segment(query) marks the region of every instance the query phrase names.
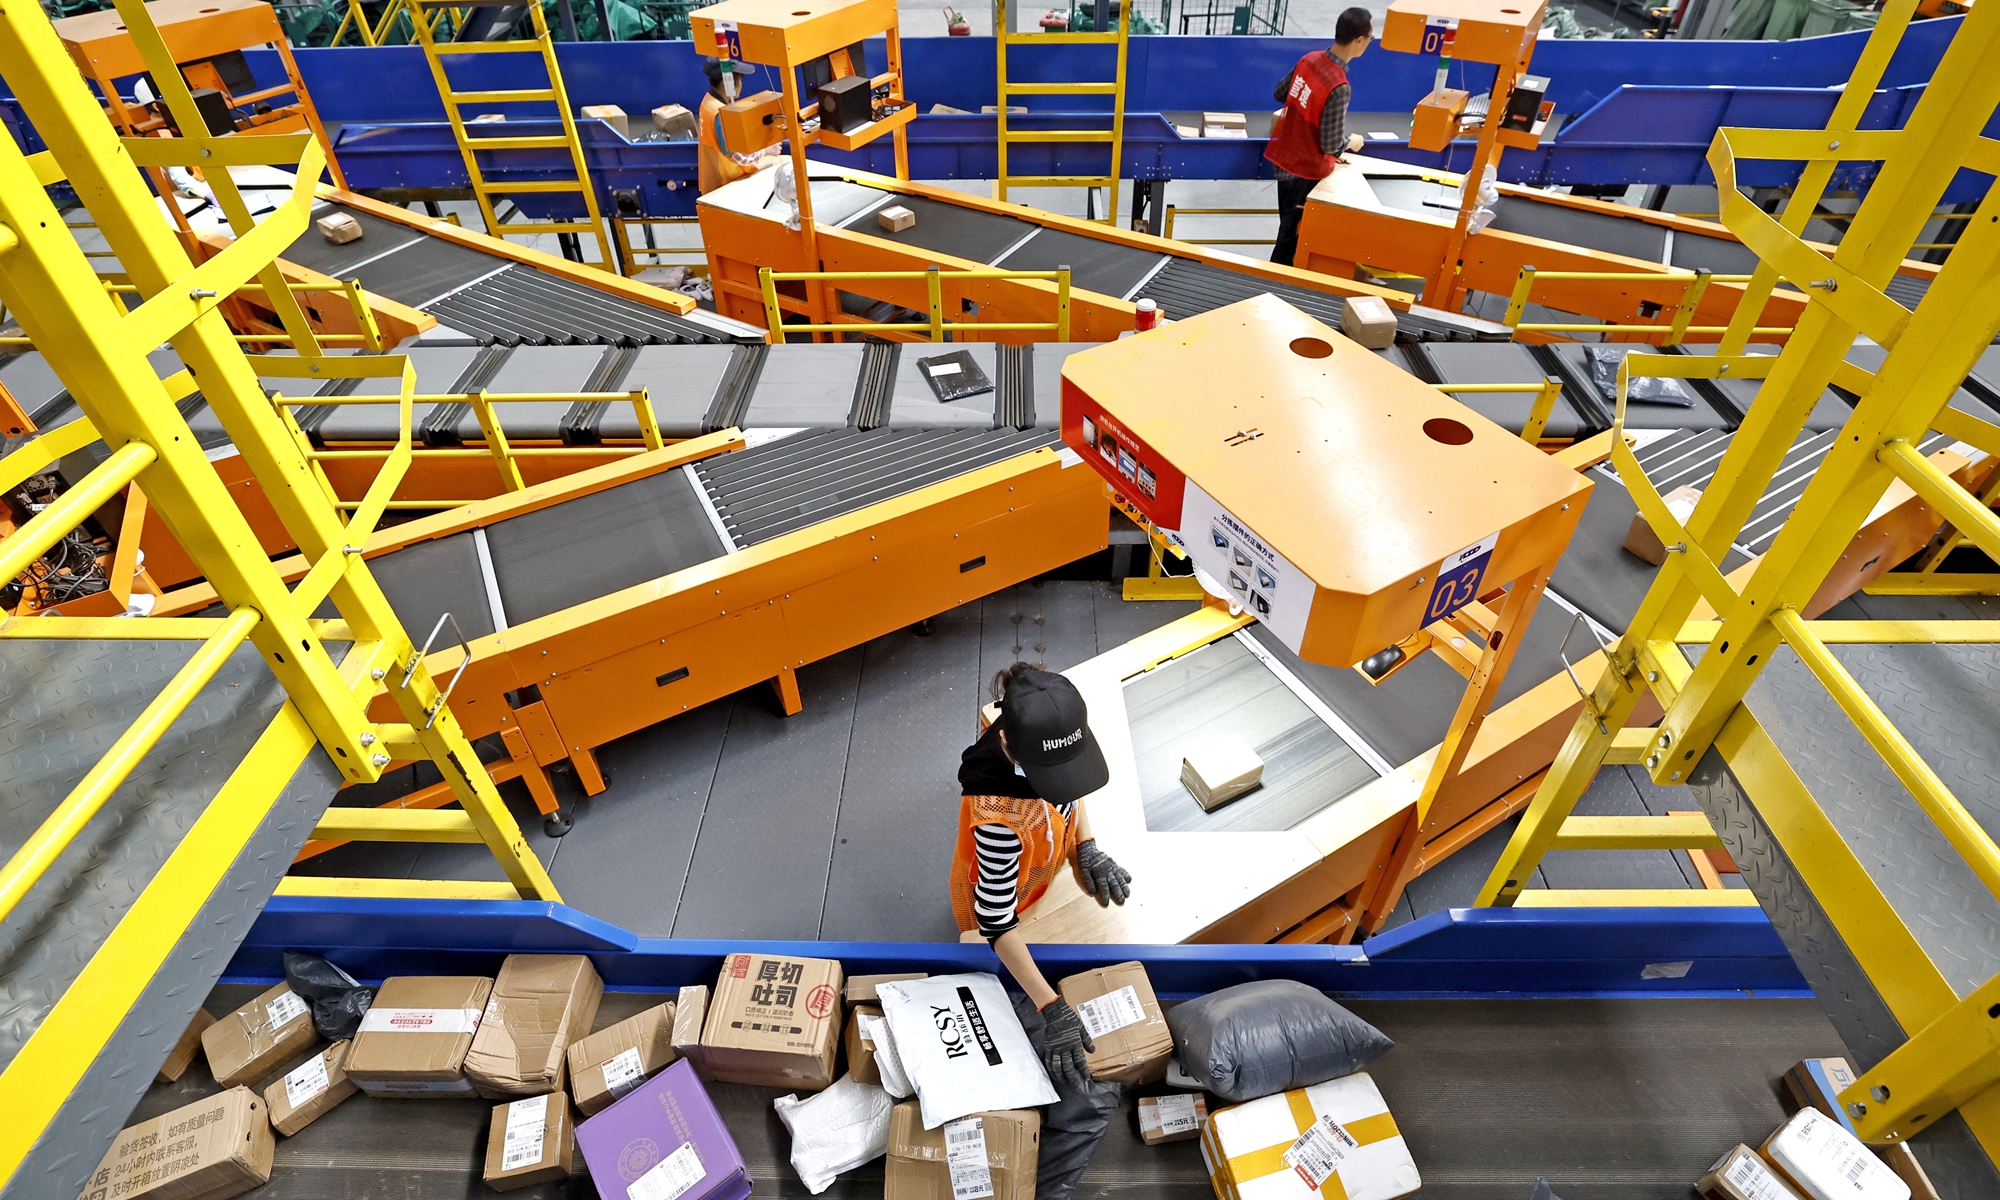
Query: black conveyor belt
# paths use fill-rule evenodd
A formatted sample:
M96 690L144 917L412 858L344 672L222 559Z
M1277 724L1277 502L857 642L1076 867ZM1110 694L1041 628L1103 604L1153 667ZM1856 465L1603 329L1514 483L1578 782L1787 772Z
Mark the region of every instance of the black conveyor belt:
M445 325L485 341L547 345L580 344L638 345L668 343L716 343L732 340L718 331L668 312L514 263L492 275L426 305Z
M917 219L912 227L895 233L882 228L871 207L849 225L855 232L988 265L1039 227L1016 217L912 195L889 195L885 202L908 208Z
M1176 257L1140 291L1139 296L1154 299L1170 318L1204 312L1265 293L1277 296L1325 324L1338 328L1342 312L1342 298L1227 270L1190 259Z
M1584 246L1650 262L1660 262L1666 250L1667 228L1635 217L1625 217L1504 194L1494 207L1495 216L1489 228L1550 241Z
M1802 1058L1840 1052L1839 1040L1813 1000L1676 998L1629 1000L1346 1000L1347 1005L1394 1040L1397 1047L1369 1067L1422 1174L1424 1200L1521 1200L1543 1174L1567 1200L1684 1200L1691 1182L1737 1141L1756 1141L1785 1118L1770 1082ZM481 1101L400 1102L356 1096L278 1146L271 1182L257 1192L259 1200L330 1200L393 1195L409 1200L455 1200L476 1195L495 1104ZM1080 1180L1073 1200L1212 1200L1214 1193L1194 1141L1148 1147L1138 1140L1133 1097L1165 1089L1132 1088ZM771 1104L786 1089L715 1083L710 1093L744 1156L758 1196L804 1197L807 1193L789 1164L790 1141ZM155 1117L218 1090L199 1060L178 1083L154 1085L130 1120ZM822 1195L827 1200L880 1200L884 1166L878 1159L843 1175ZM525 1200L580 1200L597 1194L578 1155L578 1177L509 1193ZM659 994L606 992L595 1023L601 1029L660 1001ZM224 1013L255 996L258 988L227 985L208 997L207 1008Z
M1122 299L1167 257L1159 252L1132 247L1063 230L1042 227L1034 236L993 265L1006 270L1049 271L1069 267L1072 286Z

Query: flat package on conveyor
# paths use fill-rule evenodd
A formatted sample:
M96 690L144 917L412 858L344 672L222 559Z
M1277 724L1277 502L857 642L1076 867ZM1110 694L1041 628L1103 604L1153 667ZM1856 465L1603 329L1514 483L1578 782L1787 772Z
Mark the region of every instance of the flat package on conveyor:
M1422 1181L1407 1145L1374 1082L1364 1071L1212 1112L1201 1138L1202 1154L1218 1196L1230 1200L1305 1200L1321 1194L1344 1194L1348 1200L1389 1200L1417 1191ZM1334 1193L1324 1190L1338 1176Z

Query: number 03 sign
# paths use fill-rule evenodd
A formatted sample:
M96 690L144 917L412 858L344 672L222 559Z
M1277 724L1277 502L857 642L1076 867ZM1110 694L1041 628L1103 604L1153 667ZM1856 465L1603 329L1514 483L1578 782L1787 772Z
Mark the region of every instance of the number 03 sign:
M1445 558L1439 568L1424 620L1428 623L1448 617L1476 598L1499 535L1497 531L1462 550Z

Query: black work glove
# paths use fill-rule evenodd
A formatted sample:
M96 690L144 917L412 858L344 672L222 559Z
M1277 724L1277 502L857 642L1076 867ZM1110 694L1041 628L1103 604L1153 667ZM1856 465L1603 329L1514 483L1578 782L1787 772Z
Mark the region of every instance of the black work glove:
M1095 1043L1083 1026L1079 1016L1068 1002L1059 997L1038 1011L1043 1019L1043 1028L1036 1048L1045 1070L1060 1090L1081 1091L1092 1083L1085 1055L1095 1050Z
M1131 875L1099 847L1094 838L1079 842L1076 852L1076 861L1085 889L1096 898L1102 908L1114 903L1123 906L1129 898Z

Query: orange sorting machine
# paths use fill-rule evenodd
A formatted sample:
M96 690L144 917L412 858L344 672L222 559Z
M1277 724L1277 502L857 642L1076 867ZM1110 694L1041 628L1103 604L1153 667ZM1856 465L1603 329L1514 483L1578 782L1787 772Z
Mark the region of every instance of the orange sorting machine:
M591 750L611 740L760 681L772 681L787 713L800 708L795 668L1105 548L1109 521L1102 482L1062 453L1053 428L803 430L774 437L726 429L377 532L364 554L414 637L430 634L428 656L468 737L500 734L508 755L494 765L496 779L523 775L545 815L558 808L545 768L567 758L591 794L604 788ZM165 616L199 610L213 599L206 585L170 592L155 610ZM405 807L450 803L448 790L395 801Z
M1254 620L1299 659L1345 667L1401 653L1397 644L1430 630L1442 640L1476 641L1469 681L1408 820L1384 820L1348 848L1352 877L1329 889L1330 914L1369 930L1380 926L1413 873L1431 810L1475 812L1494 797L1464 787L1471 745L1593 489L1586 477L1272 296L1242 302L1072 356L1064 368L1063 438L1111 484L1126 511L1187 551L1205 588L1238 620ZM1092 802L1093 825L1118 825L1116 796ZM1108 687L1115 678L1090 677L1085 694Z

